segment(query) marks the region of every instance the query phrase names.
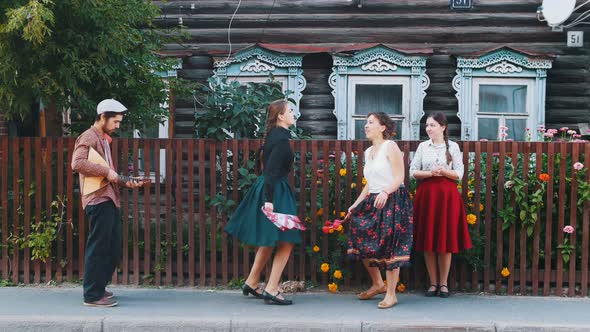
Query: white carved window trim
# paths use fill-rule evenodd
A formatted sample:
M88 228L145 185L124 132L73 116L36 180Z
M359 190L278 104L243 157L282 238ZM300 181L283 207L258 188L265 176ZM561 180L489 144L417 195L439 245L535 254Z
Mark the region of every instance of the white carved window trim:
M402 119L402 137L394 137L397 139L408 140L411 132L410 119L410 76L364 76L358 75L360 76L351 76L348 81L348 91L349 91L347 103L350 111L348 117L348 137L351 139L363 139L366 137L355 137L355 126L357 121L363 121L366 119L366 115L356 115L356 85L368 84L375 85L402 85L402 116L391 116L392 119L396 121Z
M527 108L529 112L527 124L531 131L535 130L539 125L544 125L545 119L546 83L547 70L552 68L552 60L549 56L530 55L509 47L503 47L479 56L457 56L457 75L453 78L452 85L457 92L456 96L458 100L458 111L457 115L461 121L461 140L473 140L478 138L478 113L474 100L479 99L479 85L475 84L483 79L503 79L504 84L515 84L522 85L523 81L527 82Z
M242 83L250 82L257 83L263 83L267 81L271 73L276 81L281 82L284 91L289 90L293 92L287 96L294 100L296 104L290 103L295 114L296 118L300 117L300 101L302 96L302 92L305 88L307 83L303 75L302 64L303 55L290 55L268 50L258 46L239 51L230 57L214 58L214 72L213 77L220 79L227 79L228 82L235 81Z

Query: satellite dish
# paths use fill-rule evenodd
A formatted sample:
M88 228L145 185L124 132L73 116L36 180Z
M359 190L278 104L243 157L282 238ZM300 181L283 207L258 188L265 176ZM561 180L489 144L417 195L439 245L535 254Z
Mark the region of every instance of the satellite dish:
M543 0L542 5L541 11L545 20L546 20L549 26L558 26L567 20L573 12L576 4L576 0Z

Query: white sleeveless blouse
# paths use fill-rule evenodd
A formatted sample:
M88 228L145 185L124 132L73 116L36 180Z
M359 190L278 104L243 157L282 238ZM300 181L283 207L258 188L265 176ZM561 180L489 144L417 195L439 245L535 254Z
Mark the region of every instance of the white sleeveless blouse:
M369 193L378 193L384 190L394 182L394 176L391 163L387 158L387 146L394 143L391 141L384 141L379 148L375 155L373 160L370 159L370 153L374 147L372 146L367 149L364 153L365 159L364 171L364 176L367 182Z

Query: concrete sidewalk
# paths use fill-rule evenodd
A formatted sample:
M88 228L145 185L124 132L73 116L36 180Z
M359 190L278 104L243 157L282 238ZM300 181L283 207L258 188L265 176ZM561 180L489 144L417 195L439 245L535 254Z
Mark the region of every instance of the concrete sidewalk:
M354 294L333 294L321 292L301 293L289 297L296 302L291 306L265 305L262 300L242 296L239 291L183 289L112 288L120 305L114 308L93 308L82 306L82 290L78 288L58 288L0 288L0 331L100 331L350 331L590 331L590 298L527 297L485 296L456 294L449 299L427 298L420 294L399 294L399 305L389 309L381 310L376 307L381 296L373 300L359 301Z

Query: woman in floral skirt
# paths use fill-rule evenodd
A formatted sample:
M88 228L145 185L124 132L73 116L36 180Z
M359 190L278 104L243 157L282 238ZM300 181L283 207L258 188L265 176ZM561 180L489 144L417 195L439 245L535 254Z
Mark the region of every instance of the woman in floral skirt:
M348 210L351 218L347 254L355 259L361 259L369 274L373 285L367 290L359 294L359 299L364 300L372 298L379 294L386 293L384 300L378 303L378 308L384 309L392 307L397 303L396 288L399 277L399 267L409 265L413 231L412 208L412 203L407 190L403 185L404 175L404 167L402 154L397 144L389 139L392 135L396 125L386 113L369 113L365 127L365 134L372 144L365 152L365 165L363 171L367 184L363 189L356 201ZM380 270L385 268L387 285L383 281Z

